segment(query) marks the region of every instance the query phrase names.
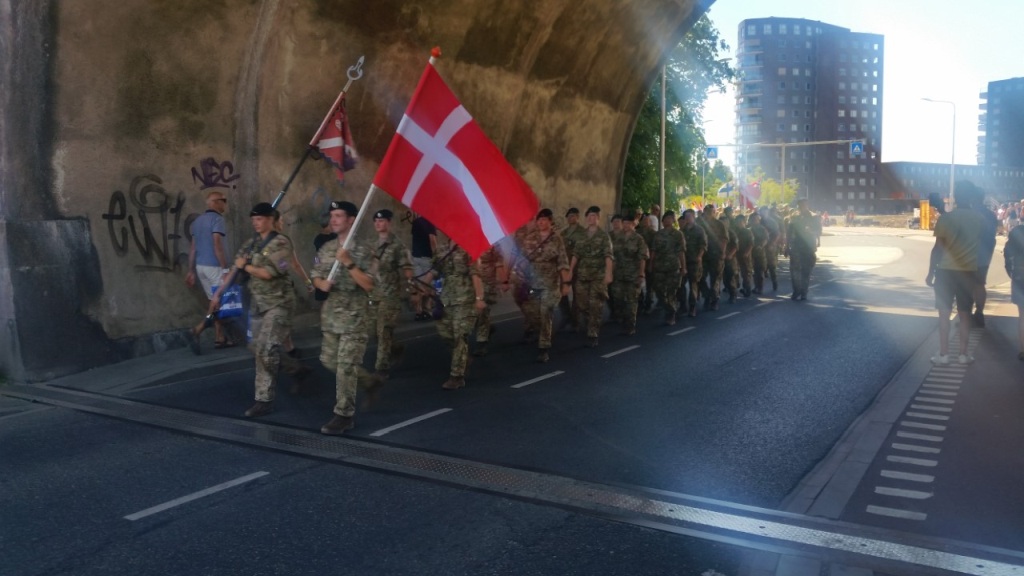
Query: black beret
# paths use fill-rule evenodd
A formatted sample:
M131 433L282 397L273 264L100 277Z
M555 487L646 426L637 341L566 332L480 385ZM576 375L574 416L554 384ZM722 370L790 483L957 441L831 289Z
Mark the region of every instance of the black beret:
M358 211L357 207L353 203L346 201L332 201L330 205L330 211L341 210L345 212L348 216L352 217L357 215Z
M255 205L251 211L249 216L262 216L269 217L273 216L275 211L273 207L270 203L266 202L262 202Z
M674 218L676 216L674 211L670 210L668 210L663 214L662 219L663 220L669 217L673 217Z
M597 213L599 214L601 210L598 206L591 206L586 210L585 215L588 215L592 213Z
M566 213L565 217L567 217L573 214L579 214L579 209L575 207L571 207Z
M619 220L623 220L623 216L622 215L617 213L612 216L611 221Z
M393 212L387 209L383 209L378 211L374 215L374 219L385 219L389 221L393 219Z
M551 210L547 208L542 208L538 213L535 219L546 218L551 219L553 218L553 214Z

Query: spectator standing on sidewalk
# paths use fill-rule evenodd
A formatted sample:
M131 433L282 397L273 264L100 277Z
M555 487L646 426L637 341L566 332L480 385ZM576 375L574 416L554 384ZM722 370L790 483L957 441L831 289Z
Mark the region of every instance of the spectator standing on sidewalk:
M185 279L186 286L193 287L198 277L206 298L212 299L215 289L223 284L224 276L229 272L226 243L226 225L223 215L227 209L227 199L221 191L213 190L207 194L205 212L194 220L190 228L191 242L188 272ZM234 342L226 338L222 321L215 318L215 348L234 346ZM202 330L193 329L189 335L189 344L193 352L198 355L201 351L199 337Z
M970 182L959 182L954 189L954 210L940 216L934 230L935 244L931 253L929 272L926 278L926 285L934 286L936 305L939 316L939 328L940 350L938 355L931 358L933 363L943 365L949 363L949 341L952 307L955 299L959 318L959 364L968 364L974 360L967 352L973 304L973 296L977 281L980 240L984 225L982 217L974 208L975 203L981 201L976 188Z
M431 311L433 307L431 289L434 277L431 268L437 245L437 231L435 226L422 216L417 215L413 220L411 226L411 249L413 272L417 289L412 296L412 302L416 321L432 319Z
M1024 228L1017 226L1009 233L1004 250L1004 263L1006 271L1011 280L1011 301L1018 307L1018 319L1017 328L1020 351L1017 358L1024 361Z
M330 229L338 236L323 245L318 255L318 262L310 273L315 287L328 294L321 311L322 340L320 362L336 376L336 401L333 418L321 428L321 434L340 435L354 427L355 400L362 370L361 363L367 346L369 325L369 305L368 294L374 289L374 278L370 275L372 255L368 247L356 242L351 243L347 251L343 246L352 229L358 210L350 201L335 201L330 204ZM333 282L327 281L335 260L341 263ZM380 386L378 379L368 390L373 395Z
M995 250L997 233L999 224L996 215L992 210L985 206L981 199L983 195L980 189L977 193L979 199L976 205L976 209L982 218L983 228L980 236L978 260L978 269L977 282L974 293L975 309L973 319L976 326L980 328L985 328L985 321L984 310L987 299L987 291L986 287L988 270Z

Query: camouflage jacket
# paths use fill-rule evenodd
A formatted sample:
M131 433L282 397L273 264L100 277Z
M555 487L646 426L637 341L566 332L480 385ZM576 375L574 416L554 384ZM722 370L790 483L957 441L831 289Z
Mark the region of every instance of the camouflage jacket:
M707 237L707 255L712 258L719 258L723 257L729 238L729 232L726 226L716 218L708 217L702 217L698 222L705 230Z
M374 289L370 296L370 300L377 301L398 302L404 297L407 284L405 272L412 269L409 251L403 243L392 233L387 238L383 243L378 240L378 244L373 254L373 273L375 280Z
M685 240L681 231L675 228L664 228L655 234L652 250L653 270L657 272L671 272L681 269L679 255L686 251Z
M817 240L821 233L821 218L816 214L812 213L804 214L796 213L791 217L787 226L787 240L789 245L790 253L795 252L803 254L812 254L816 252Z
M369 298L367 292L358 286L345 266L339 266L334 283L322 308L321 315L321 331L336 334L365 333L368 329L368 312ZM336 254L340 244L336 237L324 244L318 253L316 262L310 274L311 279L319 278L326 279L336 259ZM373 262L373 256L367 246L354 243L348 248L353 261L358 268L369 273Z
M576 254L576 246L578 243L586 238L585 227L581 226L578 224L568 226L561 231L561 233L565 247L567 258L571 261L572 257Z
M498 274L498 269L504 267L504 257L499 247L495 245L480 255L477 261L478 272L485 287L494 287L498 285L501 280Z
M769 233L765 227L759 224L750 226L750 230L753 236L753 241L754 249L764 249L768 243Z
M473 283L473 276L479 276L479 271L477 265L471 261L468 252L454 244L445 244L438 247L434 265L442 277L441 301L444 306L463 305L474 305L476 295Z
M556 231L551 230L550 235L546 240L542 238L538 229L532 228L518 239L513 269L520 282L537 289L559 290L561 283L560 271L569 269L569 262L562 238Z
M649 250L643 238L635 232L624 232L613 245L614 258L613 277L614 281L634 281L639 279L644 266L644 262L649 259Z
M258 315L276 307L292 307L295 299L293 285L288 272L293 257L293 248L290 239L282 234L278 234L264 244L264 239L254 238L248 240L236 254L236 258L247 258L253 266L266 269L273 276L267 281L251 275L248 285L252 298L252 308Z
M747 227L735 226L735 234L737 238L738 254L749 254L753 247L754 243L754 239L753 232Z
M584 232L582 240L578 241L575 248L576 268L576 279L584 281L598 281L603 280L606 266L606 259L613 256L612 245L609 234L600 229L596 229L591 235L589 231Z
M699 258L698 254L700 254L707 249L708 243L707 234L704 228L694 223L695 224L683 230L687 262L696 262Z

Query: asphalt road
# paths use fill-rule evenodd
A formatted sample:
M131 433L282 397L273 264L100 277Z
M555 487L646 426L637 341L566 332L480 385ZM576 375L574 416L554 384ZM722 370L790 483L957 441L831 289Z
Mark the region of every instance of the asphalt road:
M376 406L359 414L352 436L387 445L611 485L638 487L775 509L830 452L881 391L935 333L931 290L923 284L930 238L922 232L839 229L823 238L808 302L790 302L785 279L778 296L744 300L667 328L655 315L642 319L637 336L623 337L607 325L597 349L586 349L579 334L557 333L550 364L535 364L533 348L519 343L520 321L501 322L488 356L473 362L464 389L450 393L439 388L447 373L447 350L428 331L409 336L406 353ZM419 479L392 475L54 408L0 418L0 461L8 472L0 476L0 546L6 551L0 574L116 574L125 573L296 574L342 571L358 574L739 574L743 548L606 520L529 501L513 500ZM251 402L252 371L249 367L131 390L123 397L196 413L237 417ZM315 393L297 398L280 391L275 412L260 422L290 429L316 429L330 417L334 378L318 366ZM268 473L196 500L133 521L123 517L176 498L259 472ZM991 536L999 527L987 526L954 535L979 544L1008 545ZM904 531L915 531L903 520L851 517L851 521ZM306 348L306 363L316 366L316 349Z

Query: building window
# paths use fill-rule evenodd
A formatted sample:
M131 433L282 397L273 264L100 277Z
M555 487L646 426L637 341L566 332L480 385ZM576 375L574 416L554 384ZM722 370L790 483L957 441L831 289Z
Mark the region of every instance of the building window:
M781 123L780 122L777 126L777 130L780 131L784 131L785 129L785 125Z
M836 185L839 186L843 186L844 182L842 178L837 178L836 181ZM837 196L839 196L841 197L842 192L837 192Z
M791 124L791 131L795 132L798 131L798 124Z
M850 89L853 90L858 90L859 88L859 84L855 82L854 82L850 84Z
M808 77L811 76L811 69L807 68L805 68L804 71L804 75Z
M840 132L845 132L846 130L846 125L841 123L842 124L838 124L837 131Z
M786 87L786 83L785 81L781 81L780 83L779 81L779 89L780 89L784 90Z
M797 25L794 25L793 30L794 35L801 35L801 27L799 24L795 24Z
M800 116L800 111L798 110L793 110L792 112L792 116L795 118L799 118Z
M810 132L811 130L811 125L809 124L805 124L804 127L804 131L806 132Z
M863 200L864 199L866 198L866 192L861 191L860 193L859 191L859 198Z
M858 182L860 186L866 186L866 182L867 183L865 178L860 178Z
M777 117L782 118L786 117L785 116L785 110L783 109L778 109L777 112Z
M795 76L799 76L800 74L800 70L801 69L793 67L795 68L792 68L792 75Z
M794 104L799 104L800 102L800 97L797 95L793 95L791 98L791 103Z
M840 159L845 159L846 156L844 151L840 150L838 151L837 152L837 158Z
M763 34L767 35L771 35L772 33L772 25L770 24L764 24L763 27Z
M839 82L838 85L838 89L841 90L845 90L846 88L846 83L844 82Z
M839 109L837 112L838 117L845 117L846 115L846 110L844 109Z
M855 184L855 179L853 178L848 178L847 181L847 185L850 186L854 186Z
M784 62L787 60L787 56L785 53L782 53L778 54L778 61L780 62Z
M856 197L855 196L856 193L852 191L851 191L847 193L847 199L852 200Z
M861 165L860 166L860 172L865 173L867 170L867 165L865 164Z
M838 103L841 104L845 104L846 102L846 97L844 96L839 96L838 99Z
M844 165L841 164L837 164L836 167L836 171L837 173L841 173L844 172Z
M785 67L779 67L777 73L780 76L785 76L787 73L787 68Z
M856 166L853 164L849 164L848 166L848 170L851 174L852 173L856 172Z
M780 24L779 27L779 33L782 34L787 34L788 32L788 28L786 24Z
M806 82L805 89L808 91L812 90L812 83L808 82L807 84Z
M747 35L750 36L755 36L756 34L756 25L747 25Z
M784 104L785 102L785 96L783 95L778 95L777 98L777 104Z
M851 110L850 113L850 117L855 118L857 117L857 110Z

